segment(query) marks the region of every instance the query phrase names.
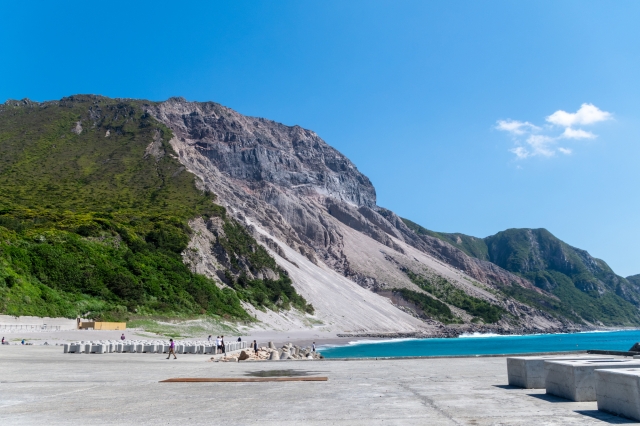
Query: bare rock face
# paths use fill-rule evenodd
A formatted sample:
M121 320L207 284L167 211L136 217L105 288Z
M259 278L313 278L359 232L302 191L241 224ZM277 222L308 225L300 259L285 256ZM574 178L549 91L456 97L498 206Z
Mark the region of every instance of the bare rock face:
M301 195L314 195L330 197L358 206L375 206L376 200L375 190L367 177L360 173L350 160L328 145L313 132L297 126L287 126L269 120L244 116L228 108L212 102L202 103L190 103L181 98L172 98L157 107L154 112L158 119L170 124L179 141L192 145L221 172L233 179L245 182L248 187L254 190L263 190L271 184Z
M170 128L174 134L171 144L183 165L201 179L203 188L213 192L232 215L250 229L258 240L275 255L283 267L309 287L301 293L315 306L320 305L313 298L328 297L314 292L307 265L307 260L318 271L328 268L368 289L379 292L394 288L406 288L419 292L423 291L412 283L403 271L407 269L440 274L468 293L502 307L513 315L520 326L540 329L559 328L563 323L547 314L508 298L497 297L492 293L467 284L472 278L491 288L517 285L543 292L527 281L491 263L473 258L449 244L435 238L415 234L395 213L377 206L375 189L369 180L345 157L327 144L312 131L259 118L248 117L215 103L188 102L181 98L172 98L165 102L148 106L146 111ZM398 310L405 323L407 327L416 327L416 319ZM207 261L202 258L189 260L196 263ZM153 156L153 146L149 146L149 154ZM289 248L303 257L294 256Z

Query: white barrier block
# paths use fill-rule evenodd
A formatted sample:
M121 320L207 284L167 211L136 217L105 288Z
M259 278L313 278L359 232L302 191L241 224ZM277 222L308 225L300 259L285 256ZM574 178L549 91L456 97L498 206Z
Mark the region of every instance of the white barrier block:
M604 411L636 420L640 421L640 369L634 368L632 369L613 369L595 370L596 394L598 410Z
M546 372L544 365L545 361L556 360L604 359L613 359L613 357L602 356L576 355L559 356L550 355L546 356L534 356L512 357L507 357L508 385L529 389L541 389L545 388Z
M156 345L143 345L142 353L155 353L156 351Z
M64 344L63 354L64 353L69 353L69 346L71 345L67 344Z
M595 379L595 369L640 368L640 360L626 359L612 359L608 360L553 361L545 361L545 367L548 371L545 385L546 389L546 393L579 402L596 400Z

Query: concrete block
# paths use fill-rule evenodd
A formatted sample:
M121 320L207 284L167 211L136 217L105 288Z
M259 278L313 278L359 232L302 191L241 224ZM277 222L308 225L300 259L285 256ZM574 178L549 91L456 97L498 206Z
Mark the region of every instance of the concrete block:
M640 359L640 355L634 355L633 358L636 359Z
M124 344L123 347L122 352L125 353L135 353L136 349L135 346L137 345L133 344Z
M612 359L608 360L587 360L545 361L545 369L547 369L546 385L546 393L579 402L596 400L595 379L595 369L640 368L640 360L626 359Z
M139 343L135 345L135 349L136 353L142 353L143 351L143 346L145 346L141 343Z
M69 348L69 352L72 353L82 353L84 348L84 345L76 344L70 344Z
M69 346L71 345L67 344L64 344L63 349L63 353L69 353Z
M98 345L91 345L90 353L103 354L105 350L105 345L101 344L96 344Z
M640 369L636 368L628 369L611 369L595 370L596 396L598 410L605 411L617 415L640 421Z
M91 346L93 346L89 343L88 343L84 345L84 353L86 354L90 354L91 352Z
M156 351L156 345L143 345L142 352L145 353L155 353Z
M546 371L544 367L544 362L548 360L569 360L592 359L613 359L613 357L603 356L575 355L560 356L549 355L545 356L534 356L512 357L507 358L508 381L508 385L530 389L545 389ZM304 350L303 355L307 355L311 350Z

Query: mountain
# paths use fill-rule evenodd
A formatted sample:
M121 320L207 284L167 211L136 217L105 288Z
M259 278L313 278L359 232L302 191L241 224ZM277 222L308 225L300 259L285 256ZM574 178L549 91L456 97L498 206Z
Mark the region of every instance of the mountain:
M89 312L94 316L143 315L185 316L203 314L259 321L262 327L286 330L307 327L353 334L416 333L427 335L454 335L464 331L524 332L574 330L593 324L621 325L638 324L637 308L610 288L616 285L605 270L593 288L608 290L598 299L585 280L574 274L567 278L584 284L584 289L570 290L566 280L549 269L518 269L498 248L506 243L429 231L377 205L375 188L356 166L312 131L244 115L213 102L189 102L179 97L160 102L78 95L51 102L7 101L0 111L0 312L68 315ZM589 312L571 307L570 297L598 308ZM555 279L545 286L533 274ZM634 286L622 288L632 299Z
M627 281L632 284L636 286L640 286L640 274L635 275L626 277Z
M227 216L224 208L213 203L214 195L197 188L195 179L177 160L169 144L171 131L144 112L141 102L89 96L76 96L53 102L8 101L0 107L0 312L15 315L66 316L87 315L95 318L118 319L134 314L152 314L170 316L207 314L240 319L251 319L241 303L248 302L258 307L293 306L309 311L313 309L295 291L288 276L242 226ZM217 249L228 261L218 269L229 277L230 286L221 286L209 277L193 272L183 260L192 250L190 243L195 231L187 223L194 217L220 228Z
M567 316L577 320L581 319L596 324L636 324L638 320L638 309L640 305L640 279L636 276L625 278L616 275L603 260L594 258L585 251L571 246L560 240L545 229L509 229L485 238L478 238L465 235L432 232L406 219L404 221L418 233L433 236L459 248L471 256L491 262L526 279L538 287L557 296L564 305L558 308Z

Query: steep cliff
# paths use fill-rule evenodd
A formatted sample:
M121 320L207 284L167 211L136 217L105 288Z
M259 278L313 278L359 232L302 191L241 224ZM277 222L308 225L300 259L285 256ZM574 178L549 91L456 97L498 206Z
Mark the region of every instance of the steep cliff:
M637 324L637 283L613 275L605 263L540 233L484 239L429 231L377 205L375 188L354 164L310 130L246 116L213 102L189 102L179 97L160 102L76 96L52 102L8 101L0 110L0 310L7 312L75 315L91 311L95 317L117 317L127 313L176 315L213 314L239 318L255 317L266 327L285 329L312 327L348 333L412 332L433 335L454 335L462 330L493 330L504 332L572 330L588 324ZM590 301L586 308L572 306L572 296L577 302ZM525 237L528 245L509 246Z
M375 191L369 180L347 159L312 132L296 126L287 126L264 119L247 117L215 103L188 102L180 98L172 98L165 102L148 106L147 111L173 131L174 137L171 141L180 161L201 179L203 183L237 219L245 223L290 273L300 272L285 254L287 247L302 255L315 271L308 274L317 277L328 268L362 287L386 296L401 308L418 317L427 315L414 300L427 298L447 305L455 317L454 322L484 321L464 308L464 303L454 304L416 284L415 275L430 280L444 279L452 288L458 289L477 305L484 303L498 307L505 312L496 323L503 328L551 329L565 326L571 322L520 302L502 293L502 289L518 287L518 291L553 301L556 297L537 288L528 281L489 262L477 259L436 238L415 233L394 212L376 206ZM320 303L298 286L300 292L316 306ZM316 297L337 299L336 295L328 292ZM312 286L318 286L312 277L306 277Z

